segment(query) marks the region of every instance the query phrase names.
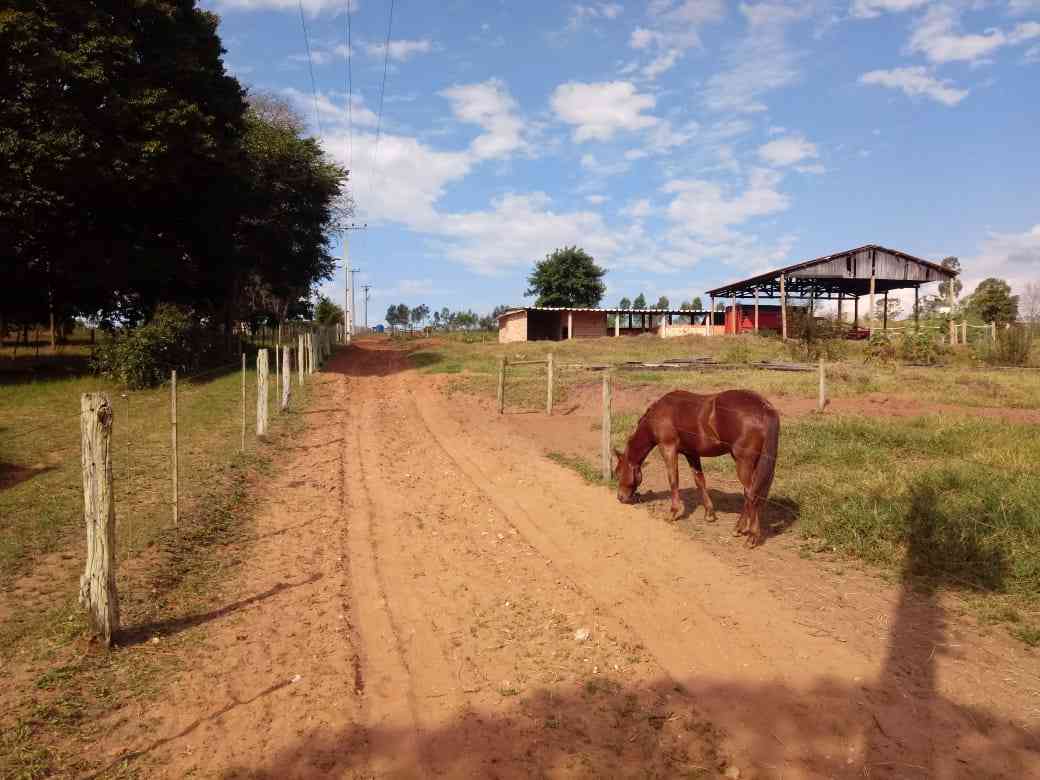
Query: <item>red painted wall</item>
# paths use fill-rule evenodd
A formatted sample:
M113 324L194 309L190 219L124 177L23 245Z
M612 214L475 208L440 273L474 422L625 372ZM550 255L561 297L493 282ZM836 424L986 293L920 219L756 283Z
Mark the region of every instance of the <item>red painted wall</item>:
M725 312L725 334L735 334L747 332L754 332L754 304L746 305L737 305L736 313L739 317L739 321L732 306L727 306ZM782 328L780 307L759 305L759 331L768 330L779 332Z

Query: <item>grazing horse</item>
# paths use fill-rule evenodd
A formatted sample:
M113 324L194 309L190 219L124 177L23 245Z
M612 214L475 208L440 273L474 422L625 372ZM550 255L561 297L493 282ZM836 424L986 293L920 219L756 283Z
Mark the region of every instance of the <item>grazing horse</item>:
M642 479L641 465L655 445L659 448L665 461L671 492L671 521L678 520L682 512L678 486L678 454L684 454L693 471L709 523L716 520L714 507L708 494L700 458L731 454L736 463L738 476L744 488L745 500L741 515L734 529L734 535L746 534L749 548L760 544L763 538L759 515L760 507L765 503L773 478L779 435L779 415L764 398L753 392L740 390L731 390L712 395L699 395L683 391L671 391L650 405L640 420L623 453L615 449L615 473L618 483L618 501L631 504L639 499L637 491Z

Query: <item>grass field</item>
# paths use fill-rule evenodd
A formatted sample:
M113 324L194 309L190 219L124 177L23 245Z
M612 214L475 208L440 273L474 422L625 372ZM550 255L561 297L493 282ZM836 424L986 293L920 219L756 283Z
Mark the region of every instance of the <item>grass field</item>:
M967 350L958 350L943 368L865 365L861 345L853 344L845 360L828 366L829 396L855 398L869 393L964 408L964 415L929 415L905 419L824 415L790 420L784 424L772 509L774 522L793 512L807 554L826 550L852 556L892 572L909 570L922 587L952 588L976 595L980 614L1002 623L1027 644L1040 644L1040 445L1035 426L971 416L976 406L1040 409L1040 372L979 367ZM536 359L553 350L557 362L617 363L710 355L721 361L790 359L777 340L749 337L662 339L648 337L502 345L445 341L423 346L412 358L424 371L457 373L453 388L489 396L495 394L498 358ZM741 386L770 397L815 398L818 380L816 373L785 373L748 369L687 372L619 371L614 374L615 387L650 384L705 392ZM510 368L506 396L511 408L544 409L545 371L540 365ZM592 482L600 481L596 458L554 453L551 457ZM613 423L615 445L622 446L638 420L636 414L616 414ZM560 372L556 396L563 401L570 389L589 380L587 372ZM730 460L705 459L710 478L734 480Z
M0 719L0 777L44 777L57 773L78 776L96 768L81 762L79 745L89 743L95 717L119 709L156 686L159 678L178 669L174 653L135 653L135 648L191 613L205 611L238 559L237 546L250 537L254 482L268 470L282 441L300 427L307 393L294 385L293 411L277 414L273 378L270 384L271 434L265 443L255 437L256 379L252 368L246 374L246 449L240 453L242 417L241 374L238 363L178 382L180 523L172 526L169 387L126 394L84 371L83 348L74 346L65 354L35 365L30 357L0 361L0 657L13 676L24 676L2 699L4 714ZM84 556L79 419L79 394L100 389L109 393L115 407L112 456L117 524L118 585L125 646L109 653L94 652L85 642L86 626L75 596ZM115 766L101 776L126 776Z

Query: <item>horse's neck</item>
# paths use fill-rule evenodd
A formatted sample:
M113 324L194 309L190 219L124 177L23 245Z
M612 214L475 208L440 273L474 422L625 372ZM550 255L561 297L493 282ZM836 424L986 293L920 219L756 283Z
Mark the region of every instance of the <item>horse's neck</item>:
M645 417L640 422L635 431L630 438L627 445L626 457L629 462L634 465L640 465L646 458L657 442L650 429Z

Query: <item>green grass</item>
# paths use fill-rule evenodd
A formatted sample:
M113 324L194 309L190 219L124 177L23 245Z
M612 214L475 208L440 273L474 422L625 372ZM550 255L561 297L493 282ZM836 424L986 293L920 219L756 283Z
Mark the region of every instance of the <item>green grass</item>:
M293 385L293 406L288 414L276 413L273 382L270 389L272 424L268 443L258 442L255 433L255 374L248 372L246 453L241 453L241 374L234 367L229 374L215 373L179 384L180 524L172 528L170 505L170 435L168 389L130 394L129 425L120 392L88 375L55 376L45 381L0 384L0 463L4 463L0 493L0 585L5 599L17 599L23 606L0 625L0 655L10 666L29 664L39 672L0 720L0 777L82 776L96 770L70 743L91 741L99 718L128 706L136 698L155 694L161 680L178 670L177 654L169 650L192 639L191 622L181 625L184 618L212 609L221 586L238 562L240 545L251 539L256 479L270 470L279 439L303 427L307 392ZM114 403L113 471L117 519L118 585L125 641L138 639L142 631L160 636L164 653L152 653L133 646L83 652L87 629L82 611L76 603L76 587L82 560L82 489L79 462L79 393L107 389ZM136 771L132 766L113 766L102 777L130 777ZM19 577L30 576L12 591Z
M556 452L550 452L547 456L549 459L575 471L589 484L609 484L610 481L604 481L602 477L601 469L583 457Z

